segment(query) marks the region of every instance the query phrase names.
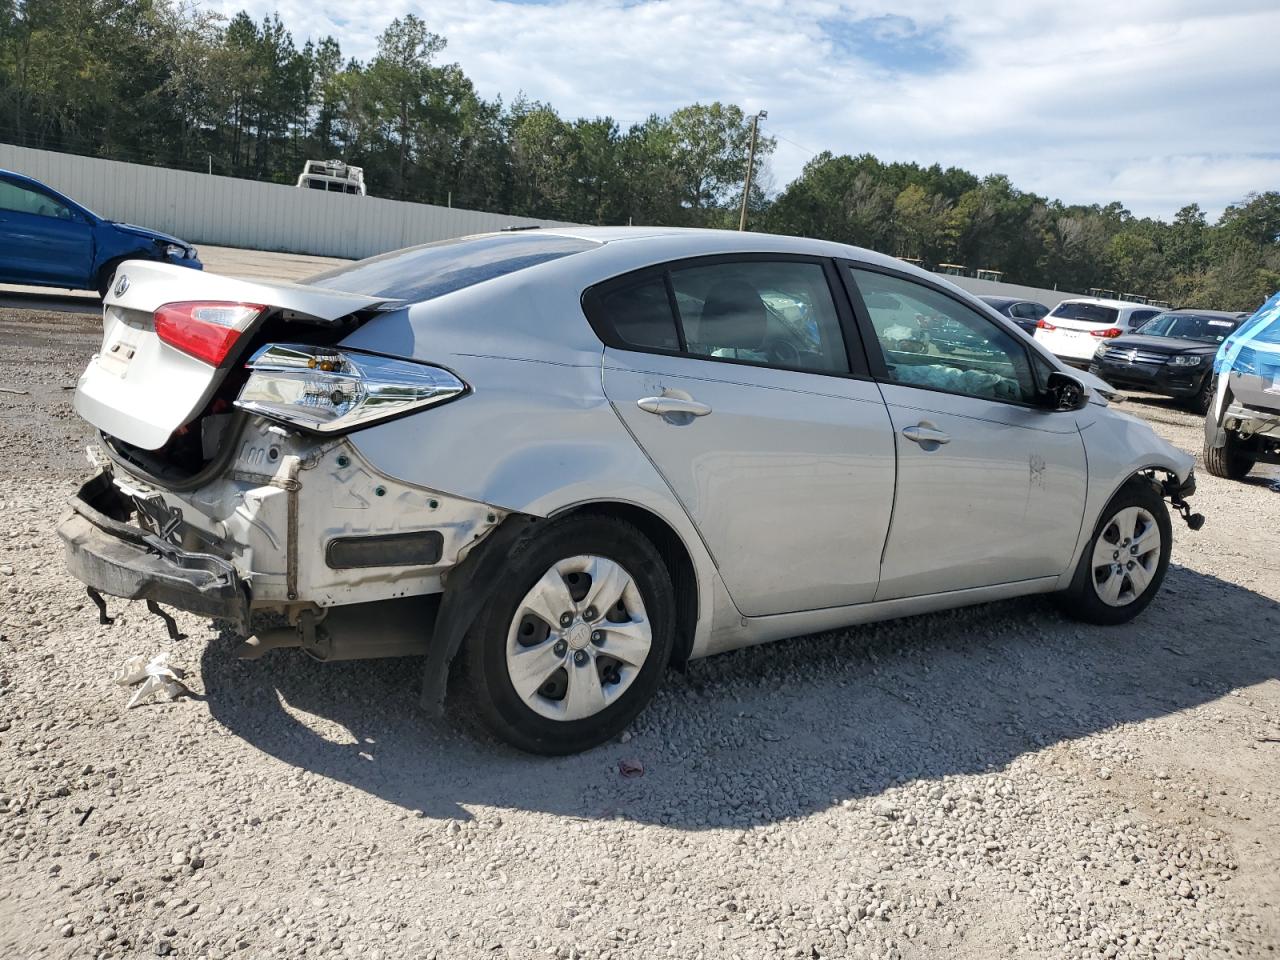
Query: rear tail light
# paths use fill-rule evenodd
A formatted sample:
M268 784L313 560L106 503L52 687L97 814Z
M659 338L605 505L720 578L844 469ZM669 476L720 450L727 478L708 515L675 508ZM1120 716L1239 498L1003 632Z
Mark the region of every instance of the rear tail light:
M341 432L450 400L467 392L468 386L447 370L427 364L302 344L271 344L258 350L247 364L251 374L235 403L238 408L318 433Z
M1124 331L1116 327L1100 330L1090 331L1090 336L1101 338L1114 338L1122 335Z
M195 301L164 304L154 311L154 324L157 335L164 342L187 354L216 367L224 361L239 337L266 308L259 304L228 302Z
M1043 319L1039 319L1036 323L1036 327L1039 329L1049 330L1053 330L1057 329L1056 326Z

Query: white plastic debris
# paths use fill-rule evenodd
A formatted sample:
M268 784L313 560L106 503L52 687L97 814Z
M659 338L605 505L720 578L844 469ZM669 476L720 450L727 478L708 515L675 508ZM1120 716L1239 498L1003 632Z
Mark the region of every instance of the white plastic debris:
M131 657L118 667L113 675L113 682L122 686L141 685L127 704L128 709L156 699L173 700L189 691L181 681L185 676L185 671L178 667L169 665L169 651L162 651L146 662L141 654Z

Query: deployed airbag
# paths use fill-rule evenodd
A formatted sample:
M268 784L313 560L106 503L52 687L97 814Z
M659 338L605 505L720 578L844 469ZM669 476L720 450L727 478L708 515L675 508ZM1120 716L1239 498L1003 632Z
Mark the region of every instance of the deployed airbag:
M995 373L970 369L962 370L956 367L942 364L923 364L919 365L898 365L893 368L892 375L898 382L953 392L986 397L999 400L1021 400L1021 393L1018 383L1014 380Z

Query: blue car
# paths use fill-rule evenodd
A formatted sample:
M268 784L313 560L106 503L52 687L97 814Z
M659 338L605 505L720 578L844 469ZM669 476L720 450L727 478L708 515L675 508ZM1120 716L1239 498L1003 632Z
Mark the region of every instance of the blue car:
M0 169L0 283L94 290L103 295L109 289L118 263L131 259L144 259L203 269L195 248L180 239L147 228L106 220L40 182L17 173Z

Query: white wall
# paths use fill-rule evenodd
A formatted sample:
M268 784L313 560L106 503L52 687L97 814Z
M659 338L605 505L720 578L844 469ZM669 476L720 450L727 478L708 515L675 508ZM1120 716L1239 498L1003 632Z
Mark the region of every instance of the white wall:
M289 186L56 153L0 143L0 167L36 178L108 219L138 224L172 234L190 242L338 257L359 258L414 244L523 225L559 225L555 222L375 198L323 193Z
M968 277L944 276L945 279L978 296L996 296L1023 299L1039 302L1051 309L1063 300L1082 297L1084 294L1067 291L1050 290L1008 283L991 281Z
M287 186L36 150L0 143L0 166L39 179L103 216L167 232L193 243L347 258L360 258L419 243L522 225L558 226L562 223L376 198L324 193ZM1036 300L1050 307L1076 294L961 277L945 277L972 293Z

